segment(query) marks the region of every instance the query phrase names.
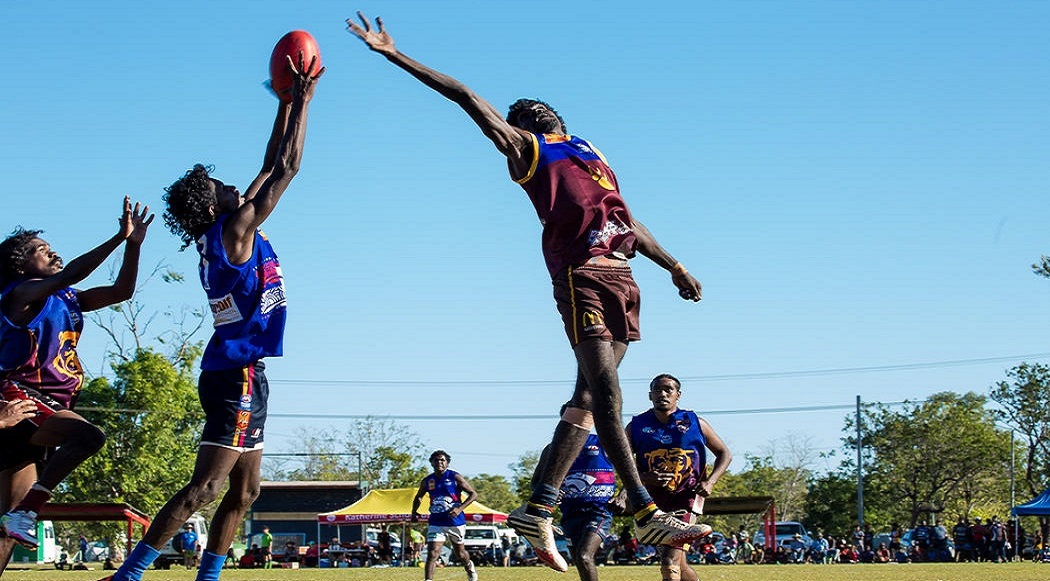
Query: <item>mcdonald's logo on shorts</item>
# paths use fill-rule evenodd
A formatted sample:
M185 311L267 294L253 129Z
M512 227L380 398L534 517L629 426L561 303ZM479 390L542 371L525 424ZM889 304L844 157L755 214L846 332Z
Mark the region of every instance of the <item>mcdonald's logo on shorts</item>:
M583 330L589 332L595 330L603 329L605 326L603 317L600 312L588 310L582 314L582 318Z

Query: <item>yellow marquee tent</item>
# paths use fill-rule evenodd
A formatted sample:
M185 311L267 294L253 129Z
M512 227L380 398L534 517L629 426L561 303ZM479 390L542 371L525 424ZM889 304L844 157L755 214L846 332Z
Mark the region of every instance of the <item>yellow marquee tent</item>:
M338 510L317 515L318 523L332 525L356 525L374 523L398 523L410 521L412 504L417 488L399 488L397 489L372 490L355 503ZM508 515L490 508L478 502L474 502L465 509L467 523L496 523L505 522ZM419 507L419 520L424 523L429 517L429 497L424 494Z

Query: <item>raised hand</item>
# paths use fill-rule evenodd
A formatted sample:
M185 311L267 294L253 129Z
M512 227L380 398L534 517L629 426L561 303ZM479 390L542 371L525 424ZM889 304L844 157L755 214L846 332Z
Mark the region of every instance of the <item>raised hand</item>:
M312 56L308 67L306 65L303 52L299 51L297 59L297 63L293 61L290 55L287 57L289 69L293 72L293 85L291 89L292 97L293 101L297 99L306 102L312 99L316 86L316 81L325 73L326 68L322 67L315 74L311 75L309 71L313 71L316 65L317 55Z
M362 24L360 25L349 18L346 20L349 31L361 39L373 51L386 55L391 55L397 52L392 38L386 31L380 16L375 19L378 30L374 30L371 26L367 18L358 10L357 15Z
M140 203L135 203L133 208L129 196L125 196L123 200L123 210L122 215L119 221L120 227L119 237L133 244L141 244L144 239L147 228L154 218L154 214L149 214L148 219L149 207L147 206L140 208Z

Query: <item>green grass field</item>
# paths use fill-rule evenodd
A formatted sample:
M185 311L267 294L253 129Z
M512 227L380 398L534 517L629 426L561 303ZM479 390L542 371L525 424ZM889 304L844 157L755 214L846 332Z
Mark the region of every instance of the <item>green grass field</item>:
M702 581L954 581L1031 581L1050 578L1050 565L1036 563L980 564L964 564L804 565L756 565L700 566L696 569ZM222 579L226 581L421 581L423 572L420 568L359 569L229 570L223 572ZM480 581L508 581L579 580L574 570L562 575L541 567L502 569L486 567L478 569ZM3 579L13 581L96 581L109 573L102 571L57 571L53 569L13 569L5 573ZM600 568L601 581L660 581L660 571L656 566L615 566ZM196 572L173 568L169 571L150 570L143 581L193 581ZM434 581L465 581L465 575L459 567L438 570Z

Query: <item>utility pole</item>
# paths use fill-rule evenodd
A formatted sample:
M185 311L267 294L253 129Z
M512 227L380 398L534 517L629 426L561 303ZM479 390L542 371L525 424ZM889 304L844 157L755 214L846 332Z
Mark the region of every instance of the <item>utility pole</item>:
M863 476L862 459L862 440L861 417L861 398L859 394L856 397L856 420L855 418L856 430L857 462L857 508L858 522L863 528L864 522Z

